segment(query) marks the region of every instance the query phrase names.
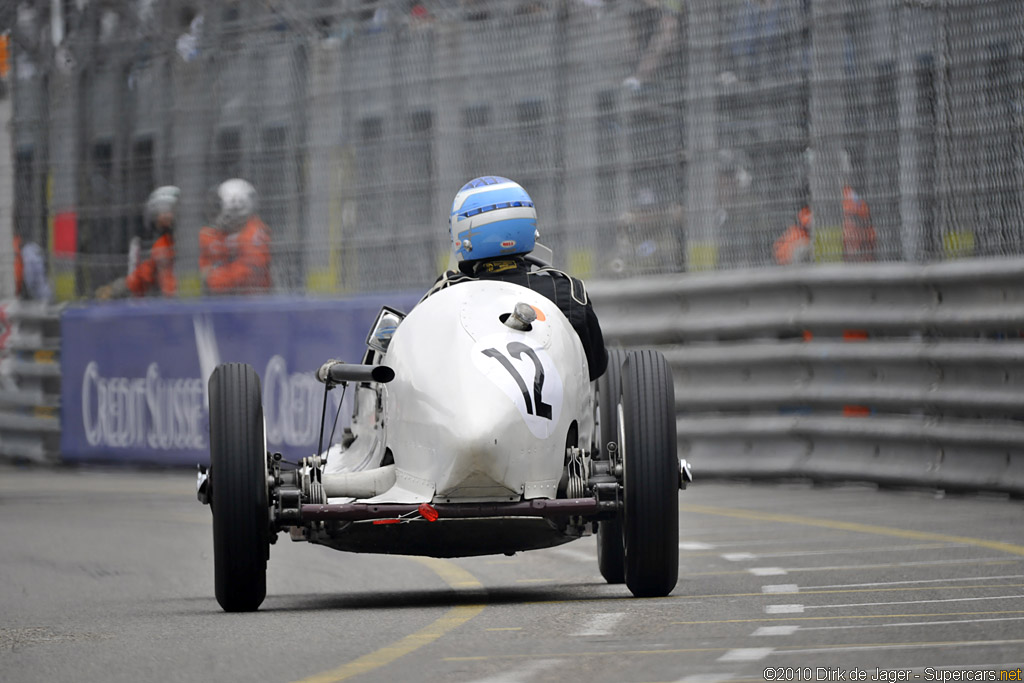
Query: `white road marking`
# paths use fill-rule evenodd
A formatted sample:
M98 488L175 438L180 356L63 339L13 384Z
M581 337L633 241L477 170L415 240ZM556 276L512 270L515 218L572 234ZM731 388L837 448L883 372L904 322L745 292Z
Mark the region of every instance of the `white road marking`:
M744 561L754 559L757 557L753 554L748 552L738 552L736 553L726 553L721 555L722 558L726 560L735 562L738 561Z
M802 628L797 625L774 625L772 626L765 626L757 628L751 635L754 636L770 636L791 635Z
M708 550L712 550L715 546L711 544L699 542L679 542L679 550L693 551Z
M609 635L614 628L626 615L626 613L599 613L592 616L587 622L584 628L569 635L582 637L601 636Z
M893 552L932 549L944 549L964 547L969 547L964 544L932 544L889 546L866 548L845 548L814 550L755 553L754 558L760 559L841 554L861 554L873 552Z
M1005 621L1019 621L1024 620L1024 617L1004 617L1000 618L992 618L961 620L950 620L938 621L916 622L882 623L878 624L830 626L818 627L804 627L800 630L827 630L856 629L890 627L945 625L975 623Z
M1024 644L1024 639L1010 640L968 641L956 641L937 643L901 643L882 645L854 645L843 647L832 647L812 648L796 650L788 650L778 653L787 655L802 654L811 654L879 650L922 649L934 648L940 646L946 648L950 647L997 646L1015 644Z
M764 611L768 614L785 614L804 613L804 605L798 604L781 604L777 605L767 605Z
M561 556L579 561L588 562L597 562L596 550L593 554L582 550L571 548L558 547L550 549L550 552Z
M554 659L542 659L532 662L530 662L515 670L504 672L494 676L481 679L477 679L470 683L525 683L539 673L560 664L562 660Z
M740 547L744 548L755 547L770 546L777 547L780 542L776 539L749 539L745 540L735 540L727 541L717 540L712 545L711 549L718 548ZM812 541L816 541L820 543L826 542L831 539L812 539ZM716 538L721 539L720 535L716 533ZM801 543L807 540L801 538Z
M968 601L993 600L1018 599L1024 598L1024 595L1009 595L1007 596L992 596L938 599L925 600L903 601L874 602L832 605L808 605L805 609L825 609L876 606L913 604L923 604L953 602Z
M748 572L756 576L763 576L784 575L788 573L785 569L777 567L756 567L754 568L748 568Z
M962 564L967 563L971 564L987 562L1017 562L1022 560L1011 558L1004 557L1000 558L975 558L939 560L859 565L846 565L819 567L787 568L788 572L806 572L840 570L905 567Z
M696 674L688 676L678 680L676 683L719 683L733 679L735 675L731 673L723 674L709 673L711 674Z
M763 659L774 652L774 648L739 648L730 650L717 659L717 661L724 662L742 662L757 661Z
M927 583L957 582L972 581L983 581L1009 579L1017 579L1024 578L1024 574L1018 575L984 576L941 579L915 580L846 584L842 584L815 586L805 586L805 590L864 587L871 587L912 584Z
M799 593L799 588L797 584L777 584L775 585L765 585L761 587L762 593Z

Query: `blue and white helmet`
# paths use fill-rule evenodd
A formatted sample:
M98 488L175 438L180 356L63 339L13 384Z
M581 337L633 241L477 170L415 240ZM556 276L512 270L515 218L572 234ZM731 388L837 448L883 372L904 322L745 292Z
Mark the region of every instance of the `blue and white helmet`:
M469 182L463 186L454 199L450 215L449 228L452 249L457 261L473 261L501 256L507 256L528 253L534 249L537 234L535 205L528 194L519 184L504 177L492 176L483 176Z

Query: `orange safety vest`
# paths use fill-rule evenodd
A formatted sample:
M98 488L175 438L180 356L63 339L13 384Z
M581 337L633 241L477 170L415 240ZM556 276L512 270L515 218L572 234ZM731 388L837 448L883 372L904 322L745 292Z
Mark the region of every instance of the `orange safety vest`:
M271 259L269 228L258 218L253 215L239 232L231 234L213 227L203 227L199 234L200 246L199 265L206 288L210 293L219 294L265 292L271 288L270 264Z
M810 236L809 227L812 217L810 207L805 207L798 213L798 222L790 226L787 230L774 244L774 254L777 265L788 265L794 262L794 257L799 250L810 250Z
M150 251L149 257L140 263L133 272L126 277L125 282L128 289L134 296L141 297L158 286L160 291L164 296L171 297L176 295L177 282L174 272L175 251L173 237L169 232L161 236L154 244Z
M24 265L21 250L22 247L21 240L18 236L14 236L13 240L14 260L15 290L16 297L21 297L24 289Z
M872 222L868 205L851 187L847 186L843 188L843 235L844 261L873 261L875 257L875 250L876 234Z

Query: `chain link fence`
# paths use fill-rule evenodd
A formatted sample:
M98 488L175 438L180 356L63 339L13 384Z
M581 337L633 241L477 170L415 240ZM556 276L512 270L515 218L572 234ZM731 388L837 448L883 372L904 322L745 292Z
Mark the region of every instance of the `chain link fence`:
M475 175L502 174L522 183L537 204L541 241L554 248L556 263L583 277L602 279L712 269L776 267L776 244L806 206L813 217L800 259L816 262L863 260L926 262L960 257L1020 254L1024 246L1024 17L1019 0L324 0L199 3L177 0L70 3L38 0L0 11L0 27L10 30L15 233L46 246L49 271L60 298L90 297L97 287L126 273L129 238L142 226L142 202L157 184L182 187L176 266L182 295L199 294L198 232L208 219L209 190L228 177L245 177L258 188L261 216L272 231L274 291L319 294L426 288L447 262L447 207L459 187Z

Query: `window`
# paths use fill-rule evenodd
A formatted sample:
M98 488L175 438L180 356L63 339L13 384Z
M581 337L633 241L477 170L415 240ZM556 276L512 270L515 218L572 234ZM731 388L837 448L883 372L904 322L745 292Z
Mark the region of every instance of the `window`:
M398 155L403 162L402 176L406 190L398 206L397 228L404 229L413 226L434 224L436 216L432 204L434 192L434 178L432 145L433 113L428 110L420 110L412 113L409 119L408 136L405 148Z
M155 187L154 171L153 140L149 137L143 137L136 140L132 146L130 162L126 168L127 172L126 182L128 206L126 210L129 221L129 232L133 235L141 234L144 224L144 205L149 195Z
M229 178L242 177L241 135L239 128L229 128L218 131L215 148L215 159L213 165L215 172L214 185L218 184Z
M384 123L382 117L369 117L361 120L359 126L359 147L358 151L359 179L355 194L359 199L358 207L360 230L364 229L374 234L386 226L386 197L384 139Z
M490 122L490 109L488 105L473 105L463 109L463 127L464 131L463 140L463 176L466 180L495 172L491 164L494 141L489 138L487 133Z

